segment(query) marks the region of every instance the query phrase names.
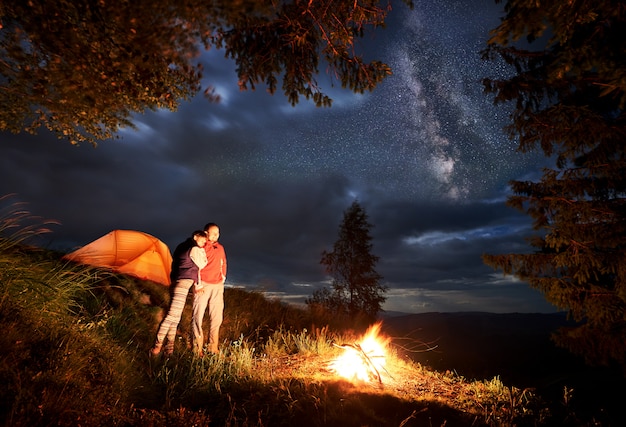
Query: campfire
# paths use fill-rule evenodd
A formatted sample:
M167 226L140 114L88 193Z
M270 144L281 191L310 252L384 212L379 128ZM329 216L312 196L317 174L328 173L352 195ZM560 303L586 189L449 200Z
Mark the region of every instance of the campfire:
M350 380L359 380L369 382L377 382L382 385L381 371L385 371L387 348L391 338L379 336L379 332L382 324L380 322L371 326L362 338L358 342L351 344L333 344L338 347L344 349L343 353L335 359L329 363L328 368L331 372Z

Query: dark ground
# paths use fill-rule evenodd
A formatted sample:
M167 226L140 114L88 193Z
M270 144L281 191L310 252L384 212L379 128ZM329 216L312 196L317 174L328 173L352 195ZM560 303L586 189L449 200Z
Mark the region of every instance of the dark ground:
M395 343L405 348L414 348L418 352L407 352L407 356L423 365L439 371L453 371L469 380L490 380L498 376L506 386L514 386L521 389L532 388L547 399L557 402L563 400L564 388L573 389L573 404L582 411L593 413L609 411L612 419L626 418L622 416L626 386L626 380L621 370L587 366L582 359L557 346L550 340L550 335L560 327L568 324L565 314L521 314L466 313L429 313L384 317L385 332L394 338ZM426 347L421 342L435 349L424 352Z

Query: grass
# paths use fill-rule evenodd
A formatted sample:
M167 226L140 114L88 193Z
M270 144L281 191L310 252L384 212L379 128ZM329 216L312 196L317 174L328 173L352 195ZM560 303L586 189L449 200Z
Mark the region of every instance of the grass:
M547 402L528 388L523 390L503 384L497 377L488 381L470 381L451 372L438 372L411 361L400 346L392 346L385 371L381 372L382 383L350 382L327 370L328 363L343 351L332 343L354 343L364 331L359 325L271 300L258 293L230 287L225 292L226 309L219 355L194 357L187 347L190 319L189 304L182 319L174 355L168 358L149 358L148 353L169 300L168 289L157 284L65 262L59 253L25 245L31 235L46 231L28 226L21 235L15 225L29 217L21 211L17 220L13 210L0 219L0 237L0 381L0 423L9 426L276 426L428 426L483 425L487 426L540 425L603 425L599 416L581 417L571 405L572 390L565 388L561 402Z

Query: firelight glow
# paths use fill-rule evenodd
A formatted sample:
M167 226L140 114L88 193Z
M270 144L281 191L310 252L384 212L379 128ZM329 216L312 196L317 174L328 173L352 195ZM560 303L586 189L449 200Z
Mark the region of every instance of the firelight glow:
M342 377L351 380L358 380L368 382L374 380L380 380L380 371L384 369L386 363L387 347L391 338L378 335L382 324L380 322L371 326L359 342L353 345L339 346L344 348L344 352L329 364L329 370Z

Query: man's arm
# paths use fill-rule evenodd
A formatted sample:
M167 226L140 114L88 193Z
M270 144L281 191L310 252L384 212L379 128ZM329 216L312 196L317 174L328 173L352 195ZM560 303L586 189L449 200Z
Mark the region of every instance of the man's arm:
M222 283L224 283L226 279L227 271L227 262L225 252L223 246L222 249L222 264L221 269L222 279Z

